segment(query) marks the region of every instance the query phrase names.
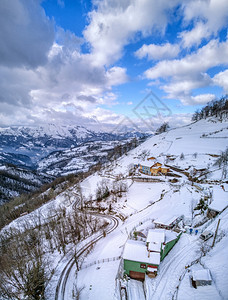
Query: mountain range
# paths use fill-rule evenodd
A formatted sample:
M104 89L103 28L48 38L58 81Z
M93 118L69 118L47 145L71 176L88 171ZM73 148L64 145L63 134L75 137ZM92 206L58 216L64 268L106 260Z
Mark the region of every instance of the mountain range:
M0 203L8 201L11 198L25 192L33 191L38 187L53 180L53 178L70 174L87 171L93 165L107 161L108 156L112 153L114 148L127 143L134 138L143 139L150 134L138 131L112 132L93 131L78 125L67 126L51 124L41 126L36 127L28 126L14 126L6 128L0 128L0 180L1 184L0 195ZM16 179L11 177L15 175Z

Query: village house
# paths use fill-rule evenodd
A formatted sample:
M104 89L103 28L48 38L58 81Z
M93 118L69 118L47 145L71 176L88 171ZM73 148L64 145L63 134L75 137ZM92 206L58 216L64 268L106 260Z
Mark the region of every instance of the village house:
M168 171L169 173L169 168L161 167L160 168L160 172L165 175L167 175Z
M151 175L155 175L153 176L159 175L160 168L151 168L150 171Z
M124 266L125 273L133 279L137 279L144 280L146 273L150 278L156 277L158 269L160 263L180 238L180 234L173 232L164 230L154 229L150 229L148 232L146 243L141 241L136 241L130 240L126 243L123 254Z
M161 167L163 165L161 163L157 162L155 163L150 167L152 168L157 167Z
M177 225L181 218L176 216L169 217L163 216L160 217L154 220L155 228L160 228L170 230L172 229Z
M192 274L191 278L193 287L197 288L199 286L203 286L210 285L212 284L212 280L211 275L209 269L204 269L200 270L192 271Z
M140 163L139 167L139 171L144 174L149 175L151 175L151 163L149 162L145 162L142 166Z
M224 211L228 206L228 196L227 192L223 191L225 190L219 186L218 186L214 188L213 193L213 199L212 203L208 206L207 216L210 218L212 218Z
M152 165L150 164L152 163L147 161L142 164L144 165L140 164L135 164L134 166L135 168L139 167L139 171L144 174L146 175L155 176L161 174L167 175L166 174L168 173L169 169L164 167L162 167L162 164L158 162L157 162Z
M150 273L157 274L157 270L160 263L160 253L156 252L149 254L149 253L146 246L144 242L138 241L129 240L125 245L125 248L123 253L124 267L125 273L129 276L134 279L138 279L143 280L145 279L145 274L146 274L150 275Z
M157 229L150 229L148 233L146 242L148 251L151 253L152 252L159 252L161 261L163 260L168 253L173 247L176 244L180 237L181 233L180 234L173 231Z

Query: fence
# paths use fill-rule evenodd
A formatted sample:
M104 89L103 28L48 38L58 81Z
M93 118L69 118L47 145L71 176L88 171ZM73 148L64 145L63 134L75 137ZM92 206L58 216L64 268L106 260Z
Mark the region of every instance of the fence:
M156 178L158 179L153 178L141 177L133 177L133 181L140 182L164 182L166 181Z
M102 259L103 260L99 260L92 262L91 263L81 267L81 269L83 269L87 268L96 264L100 264L102 263L114 261L122 259L121 258L121 256L117 256L117 257Z

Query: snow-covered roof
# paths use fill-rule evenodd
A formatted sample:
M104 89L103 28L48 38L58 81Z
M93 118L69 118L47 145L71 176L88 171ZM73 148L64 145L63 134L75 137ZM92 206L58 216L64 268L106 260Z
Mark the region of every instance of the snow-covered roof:
M126 243L123 254L123 259L140 262L146 263L159 265L160 263L160 253L154 252L148 252L146 246L144 242L129 240Z
M150 242L148 246L148 250L158 252L162 251L161 250L161 243L156 243Z
M220 187L215 187L213 190L213 202L209 205L209 209L216 210L214 211L220 212L224 210L228 205L228 193L226 192L219 186Z
M177 232L161 229L150 229L148 232L147 238L146 242L148 242L148 249L151 251L155 251L160 252L161 248L161 244L165 242L166 243L167 243L177 238L178 234Z
M168 215L164 215L158 218L153 222L156 224L160 224L168 226L172 224L178 217L177 216L173 216L171 217Z
M178 235L179 234L173 231L166 230L165 233L165 243L167 243L177 238Z
M146 242L151 243L151 242L154 243L160 243L160 244L164 242L165 240L165 230L157 229L149 229Z
M153 165L153 161L143 161L139 164L142 166L151 167Z
M208 281L212 280L211 277L209 269L204 269L200 270L192 271L193 280L196 281Z

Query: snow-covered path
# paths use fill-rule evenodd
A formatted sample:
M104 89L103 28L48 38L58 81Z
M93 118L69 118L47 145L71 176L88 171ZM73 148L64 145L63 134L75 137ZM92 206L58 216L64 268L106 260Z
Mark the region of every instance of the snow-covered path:
M143 287L143 283L140 281L135 280L131 279L130 279L128 283L128 287L127 291L128 299L133 300L145 300L145 296Z
M160 265L158 275L155 279L151 279L147 278L147 299L160 300L165 300L172 299L176 287L179 283L179 278L185 270L185 266L189 264L194 260L200 256L199 252L200 243L197 236L190 236L187 234L183 234L179 241Z

